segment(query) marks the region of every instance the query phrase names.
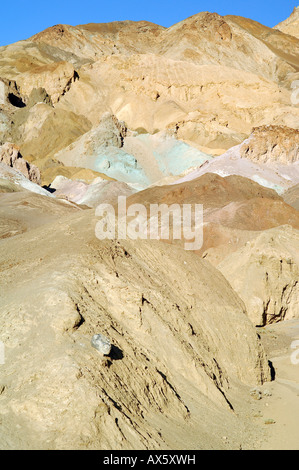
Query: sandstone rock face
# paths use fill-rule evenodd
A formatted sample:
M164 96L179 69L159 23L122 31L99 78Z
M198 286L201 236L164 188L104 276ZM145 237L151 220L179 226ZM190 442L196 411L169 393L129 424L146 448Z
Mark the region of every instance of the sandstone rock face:
M167 28L143 21L130 21L72 26L57 24L24 41L0 48L0 86L3 91L0 113L0 346L5 346L5 361L1 366L0 389L0 447L4 449L209 449L249 447L262 426L253 423L250 392L274 377L255 325L263 326L299 317L299 214L297 208L297 188L299 181L298 140L299 109L293 98L299 67L299 40L296 36L297 8L289 20L272 29L245 18L202 12ZM127 196L127 206L136 203L149 208L150 204L203 204L203 245L193 252L183 249L184 239L176 239L171 221L169 239L98 239L99 212L94 211L100 203L116 205L118 195Z
M89 66L84 66L81 72L80 79L61 100L59 105L85 115L96 125L99 121L99 110L103 113L109 107L118 119L125 121L128 127L133 130L141 128L152 134L158 130L177 129L177 135L179 139L190 141L213 150L226 149L241 142L250 134L252 127L271 122L296 128L298 120L298 109L291 104L292 91L289 87L282 89L273 81L250 72L236 69L223 65L212 64L206 65L150 54L139 54L132 56L113 55L102 59ZM82 94L87 97L96 94L96 107L86 99L82 107ZM109 83L105 82L104 77L109 77ZM97 98L97 89L102 91ZM269 108L269 99L274 105ZM91 84L94 89L92 93Z
M234 289L240 296L244 302L249 317L255 325L262 326L280 321L299 317L299 286L298 282L299 276L299 231L287 226L282 226L264 232L231 255L225 258L217 267L229 281Z
M11 140L19 146L24 157L33 158L42 171L49 163L51 167L51 159L54 153L68 145L90 129L91 125L89 121L84 117L62 109L55 109L47 100L46 95L41 95L45 97L45 101L39 101L31 106L29 105L24 108L17 111L14 115L14 120L11 129Z
M254 161L263 162L279 162L285 164L293 163L299 161L299 130L284 127L274 126L264 126L254 129L249 139L245 140L240 147L240 153L242 157L248 158Z
M106 147L111 146L119 148L123 146L124 139L127 132L127 128L124 122L121 122L112 114L108 112L103 114L99 126L94 130L95 134L95 146L102 146Z
M0 110L0 145L1 145L5 142L6 138L10 130L10 124L11 126L10 118L8 114L8 113L3 110Z
M43 87L51 98L52 103L57 103L64 94L69 90L72 85L78 78L78 74L71 63L67 62L54 62L56 63L33 68L18 77L18 84L21 94L29 97L33 89Z
M22 173L23 175L31 181L37 184L41 182L39 169L34 165L29 164L22 156L19 151L19 148L13 144L5 143L0 148L0 163L3 163Z

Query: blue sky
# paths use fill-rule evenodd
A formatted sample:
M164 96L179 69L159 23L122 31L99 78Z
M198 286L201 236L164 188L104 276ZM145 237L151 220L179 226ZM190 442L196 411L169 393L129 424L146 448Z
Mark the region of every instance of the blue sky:
M27 38L48 27L57 24L66 24L75 25L93 22L97 23L131 19L135 21L146 20L168 27L194 14L204 11L216 12L222 15L230 14L248 17L270 27L275 25L289 16L299 0L253 0L249 1L231 0L210 0L206 1L184 0L177 1L151 0L146 1L142 0L104 0L51 0L44 2L36 0L11 0L10 2L2 1L0 12L0 46L12 43Z

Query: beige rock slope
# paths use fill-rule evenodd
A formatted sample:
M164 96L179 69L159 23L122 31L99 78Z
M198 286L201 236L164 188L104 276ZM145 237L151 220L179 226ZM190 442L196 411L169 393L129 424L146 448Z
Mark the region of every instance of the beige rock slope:
M275 80L225 65L193 63L152 54L141 54L128 57L117 55L109 56L81 69L81 78L61 100L59 106L85 115L96 125L99 121L99 113L111 109L118 119L125 121L130 129L144 129L149 133L170 128L176 130L178 138L190 141L210 149L226 149L242 141L250 132L253 126L271 123L296 127L298 123L298 108L291 105L291 88L279 86ZM95 104L88 100L88 96L94 96ZM85 100L82 106L82 94Z
M149 188L130 197L128 203L142 203L148 206L155 203L163 204L203 204L204 216L203 245L199 253L213 264L221 271L244 302L249 317L255 325L262 326L271 323L292 318L299 318L299 283L298 232L299 224L298 211L284 202L275 191L263 187L248 179L237 176L222 177L207 173L199 178L179 184Z
M249 137L240 144L231 148L226 152L216 158L211 158L195 168L188 171L179 178L173 178L165 184L174 184L183 183L198 178L207 173L214 173L221 176L238 175L248 178L256 182L265 187L271 188L281 195L299 182L299 130L283 126L276 126L268 125L258 127L253 129Z
M48 197L52 197L50 193L39 185L29 179L28 178L28 173L26 176L20 171L11 167L11 166L4 163L0 162L0 179L2 182L3 187L13 187L11 188L17 187L25 189L31 192L47 196ZM27 165L25 164L27 169Z
M299 286L298 282L299 276L299 232L289 226L281 226L264 232L224 259L217 267L224 275L245 303L248 315L254 324L260 326L299 317Z
M96 178L89 184L82 180L71 180L60 175L56 177L50 186L50 189L54 191L53 196L60 198L64 198L69 201L75 202L77 204L95 208L100 204L117 204L118 198L120 196L128 197L135 192L132 188L125 184L118 181L110 181L100 177Z
M53 211L50 219L42 218L41 213L49 210L48 200L39 195L32 206L27 193L18 192L0 195L2 219L10 218L10 207L14 206L15 221L30 215L26 233L0 240L1 276L0 300L2 316L0 334L5 346L5 364L1 365L0 406L2 421L0 436L1 448L96 449L215 448L251 445L248 430L254 428L253 423L237 411L244 392L249 394L249 388L270 379L270 370L258 337L246 315L244 305L221 274L208 263L179 248L155 242L131 242L99 241L94 234L95 222L93 212L63 207L61 202L52 201ZM90 343L92 335L98 333L106 335L113 344L111 356L103 359ZM222 439L229 428L230 439L225 445Z
M289 225L299 230L299 214L297 210L285 203L281 197L274 190L264 187L249 179L235 175L224 177L210 173L206 173L200 177L177 184L150 187L131 196L127 200L127 205L137 203L145 205L149 212L149 204L193 204L202 204L204 221L203 232L203 245L199 253L205 256L214 264L218 264L222 259L239 248L262 231L283 225ZM173 242L181 243L181 239Z
M202 12L168 28L143 21L71 26L58 24L24 41L0 48L0 86L4 93L0 111L0 340L4 344L5 360L0 365L0 449L234 449L259 447L266 432L256 422L249 390L273 380L273 372L255 327L298 317L299 216L296 207L296 184L298 180L298 137L299 107L292 102L292 83L299 79L299 40L295 35L298 8L288 20L273 30L249 19ZM130 195L128 203L204 204L204 244L197 254L183 250L181 239L178 243L144 240L100 240L95 237L96 213L85 206L114 201L119 193ZM93 334L103 333L112 343L111 355L103 357L90 345ZM42 183L58 193L52 193L37 185L39 168ZM165 178L173 184L158 185L136 192ZM112 167L126 179L107 172Z
M290 205L298 210L299 210L299 184L297 184L284 193L283 197L285 201L286 202Z
M297 38L299 38L299 7L294 7L294 9L292 13L289 18L275 26L275 29L277 29L282 32L296 37Z

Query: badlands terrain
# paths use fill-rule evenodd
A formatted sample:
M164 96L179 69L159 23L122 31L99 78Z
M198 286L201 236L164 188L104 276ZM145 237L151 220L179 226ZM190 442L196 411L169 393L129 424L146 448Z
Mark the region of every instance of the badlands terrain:
M199 449L299 449L299 367L297 355L299 328L299 7L273 29L246 18L201 12L168 28L144 21L78 25L56 25L25 40L0 48L0 449L194 450ZM203 204L203 244L195 250L185 250L185 238L177 239L171 224L169 239L100 239L95 235L99 218L95 209L101 204L110 204L118 215L118 196L126 197L126 205L141 204L148 210L152 204ZM103 354L91 345L92 336L100 334L108 338L109 351Z

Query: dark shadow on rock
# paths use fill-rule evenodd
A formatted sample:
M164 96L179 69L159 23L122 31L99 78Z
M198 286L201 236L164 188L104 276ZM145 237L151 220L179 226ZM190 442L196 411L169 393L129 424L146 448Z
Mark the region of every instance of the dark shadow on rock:
M113 345L112 344L111 349L109 356L112 360L120 360L124 358L122 350L117 347L118 346Z
M57 190L55 188L51 188L50 186L45 185L41 187L43 187L43 189L44 189L51 193L53 193Z
M23 108L26 106L25 104L20 97L17 96L12 93L9 93L8 98L9 101L14 107Z
M271 361L269 360L268 359L268 364L270 368L271 380L274 381L275 379L276 373L273 365Z

